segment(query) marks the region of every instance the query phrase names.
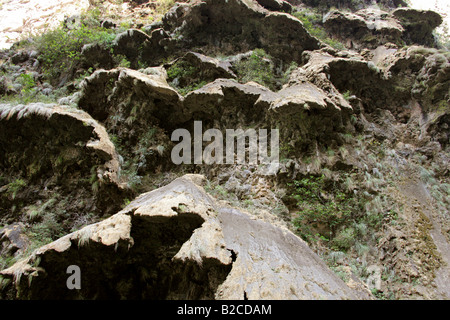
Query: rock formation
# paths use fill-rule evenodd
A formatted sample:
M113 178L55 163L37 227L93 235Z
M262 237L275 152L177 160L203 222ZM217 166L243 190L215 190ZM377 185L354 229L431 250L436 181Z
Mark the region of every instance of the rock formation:
M58 32L77 36L77 30L88 32L78 19L87 19L102 38L78 44L51 67L42 52L44 38L32 39L0 54L0 270L0 297L4 299L410 299L448 299L449 232L449 150L450 54L438 45L431 33L443 21L437 13L408 8L403 0L377 1L384 9L374 9L371 1L353 1L207 0L175 3L159 20L129 25L108 18L77 17L72 24L70 18ZM192 136L195 121L202 122L202 129L279 130L279 162L267 167L261 163L209 164L176 164L171 160L172 134L176 129L186 129ZM81 289L69 290L67 269L73 266L82 271ZM130 4L142 16L150 8L138 0ZM251 141L240 146L245 152L251 148ZM199 146L208 147L206 139Z

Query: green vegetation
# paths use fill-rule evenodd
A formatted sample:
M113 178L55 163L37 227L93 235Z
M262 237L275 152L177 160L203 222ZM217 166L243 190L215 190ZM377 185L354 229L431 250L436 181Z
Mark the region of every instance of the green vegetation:
M76 67L81 62L81 49L85 44L98 43L107 47L112 44L112 42L115 38L115 34L109 30L98 27L91 26L83 22L78 28L70 30L62 26L54 30L44 34L36 40L37 48L40 53L39 59L42 63L43 71L46 78L50 80L58 79L62 75L68 73Z
M27 184L23 179L17 179L7 185L7 191L11 196L13 200L16 198L18 192L22 190Z
M303 11L297 11L292 14L302 22L304 26L307 30L312 36L316 37L325 43L337 50L345 50L345 47L340 41L330 38L326 31L321 25L322 18L320 14L315 13L307 14Z
M284 72L280 73L277 69L273 61L273 58L262 49L255 49L248 58L244 58L236 63L233 67L237 76L237 80L241 83L246 83L252 81L260 84L274 91L280 89L283 84L287 83L290 75L298 66L296 62L293 62L289 64Z
M349 101L349 100L352 95L350 90L349 90L343 93L343 95L344 99L348 101Z
M40 201L26 207L21 210L21 221L27 226L24 230L24 234L29 241L29 243L24 251L14 255L0 256L0 270L8 267L19 260L30 255L34 250L59 238L68 233L73 222L73 216L67 210L68 204L67 200L63 199L59 194L55 193L40 205ZM24 189L26 185L25 180L18 179L8 185L8 189L12 192Z
M158 158L164 154L166 147L157 139L160 137L162 129L155 127L149 127L140 134L136 144L130 147L124 145L122 138L115 134L110 134L110 138L119 154L124 157L124 160L119 175L122 180L127 182L128 186L137 193L147 191L149 190L146 189L151 182L145 180L144 172L151 166L154 165ZM130 113L134 115L127 118L137 117L137 106L135 110Z
M356 191L357 186L374 188L374 184L380 185L382 179L373 177L367 173L362 176L356 174L340 173L338 180L334 179L331 173L326 174L324 170L321 176L307 176L300 180L296 180L290 185L292 192L292 198L297 202L298 216L293 222L299 235L308 242L314 242L318 240L329 241L330 248L346 252L359 241L369 241L368 228L376 232L382 225L382 221L395 220L397 216L396 207L392 205L391 201L388 196L380 194L373 196L366 192Z

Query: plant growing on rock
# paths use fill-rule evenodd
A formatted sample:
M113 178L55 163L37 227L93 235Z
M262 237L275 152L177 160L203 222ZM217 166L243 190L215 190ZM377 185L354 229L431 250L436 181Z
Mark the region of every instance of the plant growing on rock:
M115 34L109 30L99 27L92 27L82 23L79 27L71 30L62 26L54 30L44 34L36 39L36 45L39 52L40 52L39 59L41 61L45 77L54 83L65 75L70 75L79 64L82 57L81 53L83 45L93 43L98 43L102 45L109 46L115 38Z
M274 70L274 65L272 61L272 57L266 53L263 49L255 49L252 53L248 59L243 59L236 63L235 68L239 83L240 82L245 83L251 81L253 81L270 88L270 90L274 88L275 77Z
M167 69L167 75L169 80L169 84L178 90L180 94L185 95L190 92L199 89L205 85L206 85L206 81L203 80L203 72L195 67L189 63L185 61L181 60L176 62Z
M8 192L11 196L13 200L16 198L18 192L24 188L27 184L24 179L17 179L7 185L7 190Z

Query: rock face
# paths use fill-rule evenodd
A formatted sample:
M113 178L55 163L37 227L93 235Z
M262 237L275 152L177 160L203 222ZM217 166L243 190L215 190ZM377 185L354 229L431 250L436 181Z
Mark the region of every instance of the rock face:
M118 213L103 221L81 229L39 249L30 257L1 272L3 278L13 280L2 291L2 295L34 299L106 299L245 299L357 299L368 297L349 288L327 268L305 243L289 231L235 209L222 207L203 191L200 185L205 178L197 175L187 175L158 190L141 195ZM66 286L66 268L71 265L80 266L81 274L81 290L68 290ZM268 253L274 258L269 261L264 258Z
M24 252L27 247L29 243L28 239L24 234L24 229L25 227L23 223L15 223L1 229L0 234L0 241L1 247L0 254L5 256L14 255L18 255Z
M329 8L332 7L344 8L348 8L356 10L363 8L367 5L371 5L375 3L383 5L385 7L392 8L405 7L408 5L406 1L402 0L378 0L374 1L370 0L359 1L345 0L341 0L338 2L334 0L303 0L302 2L308 5L313 6L317 6ZM290 3L295 3L299 2L299 0L289 0Z
M164 73L157 75L147 75L127 69L115 69L108 71L98 71L85 80L79 106L104 123L109 132L115 132L123 139L133 139L138 140L146 133L135 128L137 123L141 129L151 125L169 131L179 126L192 130L192 122L197 119L202 119L204 128L229 128L245 126L280 127L281 139L288 139L300 148L306 149L317 144L317 140L332 141L330 134L343 129L353 111L351 106L335 88L334 95L328 96L329 88L316 86L310 83L305 83L306 79L294 81L278 92L274 92L254 82L243 84L231 79L218 79L182 97L166 82ZM170 145L169 137L161 139L161 144ZM131 123L130 117L135 120Z
M339 35L339 37L347 41L351 41L350 47L375 47L389 42L398 43L404 30L397 20L384 11L373 9L363 9L353 13L349 12L333 11L327 14L324 20L324 26L333 34Z
M117 115L121 110L121 116L126 119L130 116L134 116L135 120L144 121L140 117L144 112L147 119L152 118L159 122L173 125L177 125L177 108L180 98L177 92L167 84L165 71L156 69L152 70L147 70L147 74L130 69L124 68L119 68L106 71L102 70L96 72L91 76L86 78L82 85L82 94L79 102L79 106L101 122L108 122L112 116ZM121 101L128 101L127 105L121 105ZM130 123L135 122L130 119Z
M265 8L272 11L281 11L289 13L292 9L292 7L289 3L289 2L281 0L257 0L258 3Z
M89 0L52 0L41 3L35 0L25 2L7 1L2 1L2 10L0 14L0 49L9 48L14 42L20 40L21 34L33 34L41 32L46 29L52 28L57 26L63 21L65 17L80 13L89 7Z
M400 22L405 29L405 33L404 38L408 43L419 44L430 46L434 46L434 37L432 33L435 28L442 24L443 20L441 16L436 12L424 10L417 10L410 8L401 8L396 10L392 13Z
M0 168L2 175L8 179L10 183L3 187L1 201L6 208L6 203L13 204L21 208L25 205L29 205L53 197L55 192L66 195L78 193L78 200L72 200L81 202L83 198L85 202L90 203L85 209L105 213L111 210L116 211L121 202L121 194L124 190L119 181L119 161L117 153L104 128L84 112L64 106L37 103L25 105L0 105L0 143L2 150L0 157ZM11 222L15 220L13 211L5 211L2 218L11 217ZM78 191L73 189L74 185L78 187Z
M450 98L448 88L450 81L450 55L446 52L441 52L435 49L424 48L417 46L411 46L411 47L397 51L394 55L386 57L380 64L385 68L384 72L387 78L392 82L398 93L396 96L405 96L405 94L418 100L426 111L439 110L444 111Z

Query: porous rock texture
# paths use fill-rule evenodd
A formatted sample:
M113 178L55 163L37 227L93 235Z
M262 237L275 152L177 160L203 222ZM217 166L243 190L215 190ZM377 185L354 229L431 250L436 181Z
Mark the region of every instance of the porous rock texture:
M88 210L99 216L114 212L120 207L123 197L127 194L126 187L119 180L120 165L118 155L104 128L88 114L80 110L54 104L33 103L26 105L0 104L0 144L2 151L0 158L0 168L2 175L9 178L9 183L1 188L1 201L4 208L10 207L25 211L30 207L54 198L67 197L64 212L67 216L57 216L56 219L65 225L64 230L68 231L79 223L73 211ZM2 212L2 218L6 221L17 222L17 214L13 209ZM21 214L19 219L26 223L27 215Z
M441 20L433 13L401 8L390 12L366 8L370 1L340 1L338 6L353 9L352 13L333 9L322 22L329 37L342 40L347 50L334 49L310 34L302 22L287 12L304 7L296 1L206 0L175 4L160 20L140 30L136 27L119 33L108 49L97 43L83 46L80 68L96 69L80 83L80 91L60 101L77 101L77 107L52 104L0 105L0 202L1 208L0 255L22 259L0 272L0 297L7 299L342 299L403 298L448 299L449 231L448 213L450 54L435 47L429 35ZM170 158L171 132L182 127L193 133L194 121L202 121L203 129L280 129L280 161L268 176L261 165L174 165ZM255 49L264 49L267 56L258 58L273 68L269 76L278 77L276 86L269 88L252 80L240 81L238 63L254 58ZM41 227L58 230L39 248L31 253L26 250ZM81 267L81 290L67 289L68 266ZM12 63L29 64L33 54L24 51L0 55ZM4 76L0 80L0 93L8 94L14 89ZM118 67L112 52L128 59L129 67ZM333 6L334 1L304 1L305 5ZM377 1L390 8L406 5L403 1ZM337 206L355 199L350 208ZM303 200L300 192L309 194L310 201Z
M122 68L106 71L100 70L85 79L79 106L104 123L108 131L114 131L124 138L130 139L128 132L136 139L149 124L168 130L185 125L197 119L202 119L204 128L228 128L243 125L257 125L262 127L279 126L281 137L297 144L299 148L307 148L318 141L329 140L331 132L342 131L349 119L349 115L353 112L351 106L336 89L332 92L323 84L324 89L300 79L295 80L295 72L291 78L291 82L280 91L274 92L254 82L241 84L232 79L218 79L182 97L171 87L167 84L164 73L147 75L137 71ZM137 119L131 124L126 124L128 115ZM140 132L136 127L136 123L146 124ZM361 62L367 69L367 62ZM117 121L119 114L123 121ZM328 88L331 85L327 79Z
M434 41L432 32L437 27L442 24L443 20L439 14L433 11L427 10L417 10L410 8L399 8L392 13L393 16L397 18L405 29L404 39L409 43L420 44L430 46L432 46Z
M351 289L327 268L305 243L289 231L236 209L223 207L204 192L201 185L205 178L199 175L187 175L160 189L141 195L118 213L103 221L81 229L39 249L29 258L1 272L2 276L11 280L8 290L3 290L3 295L19 298L40 299L111 299L115 298L138 299L240 299L246 297L250 299L362 299L369 295ZM79 265L82 275L81 290L69 290L66 286L66 268L73 264Z

